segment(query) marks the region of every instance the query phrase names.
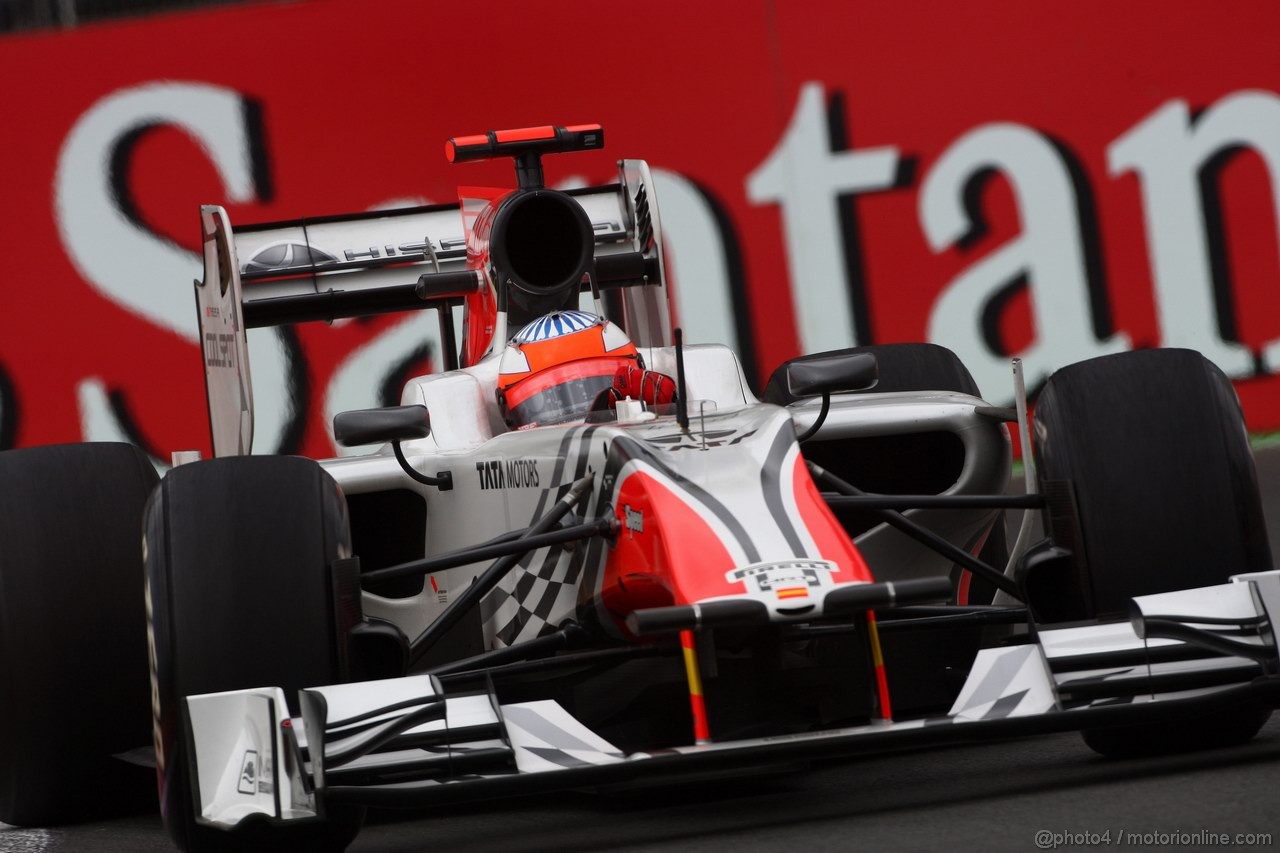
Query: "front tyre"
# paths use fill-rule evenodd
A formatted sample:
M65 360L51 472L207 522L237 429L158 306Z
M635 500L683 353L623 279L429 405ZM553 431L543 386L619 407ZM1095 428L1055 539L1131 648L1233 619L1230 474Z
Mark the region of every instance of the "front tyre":
M347 639L335 616L331 562L351 555L345 500L336 484L315 462L297 457L234 457L182 465L166 475L148 508L146 524L146 566L153 638L152 673L161 809L165 824L177 844L187 851L296 850L343 850L356 835L364 811L329 809L328 822L272 825L264 821L247 821L230 832L201 824L195 819L190 760L183 732L183 700L189 695L270 686L283 688L293 704L298 689L337 683L343 679L339 644Z
M1094 358L1062 369L1049 378L1036 404L1035 421L1038 472L1042 490L1067 482L1073 488L1080 533L1073 582L1076 600L1058 619L1087 619L1125 616L1129 598L1142 595L1222 584L1233 574L1271 570L1272 564L1252 453L1238 400L1227 376L1197 352L1164 348ZM1233 745L1251 740L1268 718L1271 710L1251 705L1208 719L1186 719L1154 725L1112 727L1084 731L1085 742L1099 753L1115 757L1158 754Z

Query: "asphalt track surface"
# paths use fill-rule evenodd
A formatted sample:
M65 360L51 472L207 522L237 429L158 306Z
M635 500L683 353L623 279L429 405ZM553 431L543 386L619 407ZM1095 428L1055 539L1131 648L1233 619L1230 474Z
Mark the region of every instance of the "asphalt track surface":
M415 812L375 814L350 849L353 853L409 853L413 851L543 851L946 850L1129 849L1272 849L1280 846L1280 717L1278 713L1251 744L1226 750L1120 762L1096 757L1074 733L879 756L768 777L729 779L623 793L568 793ZM0 824L0 852L15 853L66 851L137 853L173 850L157 816L146 815L53 829L18 829ZM1272 548L1280 566L1280 447L1257 451ZM1238 843L1218 844L1221 833Z

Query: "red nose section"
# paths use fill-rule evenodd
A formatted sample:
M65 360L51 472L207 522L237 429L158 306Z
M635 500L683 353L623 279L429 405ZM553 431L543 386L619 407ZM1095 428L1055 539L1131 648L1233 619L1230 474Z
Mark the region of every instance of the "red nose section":
M842 581L859 581L870 582L874 580L869 568L845 531L819 492L809 473L802 456L797 454L793 475L796 503L805 528L814 540L821 557L836 563L843 569L850 572L849 577L841 577Z
M750 564L741 557L742 549L704 502L643 471L633 472L621 482L614 507L622 529L606 564L602 594L605 606L619 625L633 610L691 604L713 598L745 595L750 591L739 570ZM772 554L781 560L826 561L834 566L832 582L845 583L872 580L868 567L820 495L798 454L790 482L786 522L804 528L798 538L807 544L803 553ZM757 526L775 523L773 519L740 519L747 536ZM784 598L800 596L801 590L782 587L772 593Z

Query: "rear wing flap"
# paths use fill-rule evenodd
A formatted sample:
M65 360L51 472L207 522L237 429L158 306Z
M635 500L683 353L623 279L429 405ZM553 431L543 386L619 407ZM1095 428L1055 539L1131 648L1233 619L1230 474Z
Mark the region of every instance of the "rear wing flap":
M439 309L443 340L456 341L451 308L488 285L479 271L468 269L466 235L458 203L257 224L233 229L223 207L201 207L205 278L195 286L204 360L214 456L247 454L252 447L253 411L246 329L429 308ZM596 273L608 317L624 328L638 346L668 346L672 338L660 223L649 166L642 160L622 160L617 183L567 191L586 211L595 235ZM444 354L447 368L457 367L457 351Z

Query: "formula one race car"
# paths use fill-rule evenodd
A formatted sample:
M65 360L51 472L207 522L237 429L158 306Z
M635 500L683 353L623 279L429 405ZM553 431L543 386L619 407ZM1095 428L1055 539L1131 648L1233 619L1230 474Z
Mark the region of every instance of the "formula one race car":
M1015 408L988 406L953 353L925 343L873 346L800 357L779 367L757 400L733 351L684 343L670 322L659 210L646 164L621 160L617 183L562 193L543 186L540 156L603 146L601 127L508 130L448 141L449 160L514 156L518 188L470 193L460 204L233 228L220 207L202 208L205 278L196 287L215 458L176 466L160 482L141 453L124 444L32 448L0 454L0 657L7 697L0 705L0 821L29 825L73 820L113 807L121 758L148 763L147 698L164 822L184 849L344 848L368 807L402 807L755 768L982 738L1079 729L1093 748L1110 756L1218 746L1251 739L1280 698L1272 614L1280 614L1280 572L1273 572L1247 435L1230 382L1196 352L1144 350L1079 363L1054 374L1040 392L1032 426L1015 364ZM333 425L340 444L381 446L374 454L325 461L251 456L253 411L245 328L416 309L437 310L446 370L408 381L399 407L341 413ZM1010 428L1020 429L1026 464L1026 494L1010 493Z

